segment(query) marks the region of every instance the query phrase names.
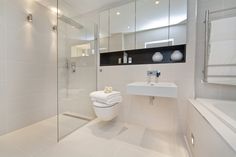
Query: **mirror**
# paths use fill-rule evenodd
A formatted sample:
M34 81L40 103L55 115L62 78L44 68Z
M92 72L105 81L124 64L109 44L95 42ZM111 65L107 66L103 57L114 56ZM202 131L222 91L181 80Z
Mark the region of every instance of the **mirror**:
M179 45L186 44L187 40L186 41L187 35L187 0L170 0L170 16L169 33L169 40L173 41L170 43L173 45Z
M168 46L170 41L168 40L169 34L168 36L169 28L168 30L169 20L169 0L156 0L158 1L150 0L137 0L136 3L136 47L137 49L144 48L159 47L164 46Z
M124 50L135 49L135 42L134 44L135 36L135 2L130 2L130 3L111 9L110 10L110 51L119 51Z
M124 50L135 49L135 2L131 2L124 5L115 8L109 9L111 10L101 12L100 15L100 53L105 52L120 51Z
M236 9L222 10L211 12L208 11L206 14L206 46L205 71L205 76L204 80L209 83L236 85Z
M99 52L101 53L110 51L109 50L109 11L107 10L102 12L99 15Z
M187 0L136 0L126 4L104 11L100 13L100 52L109 52L126 50L147 48L168 46L186 44L187 6Z
M136 24L136 49L143 48L159 47L166 46L186 44L187 20L187 0L136 0L136 19L137 17Z

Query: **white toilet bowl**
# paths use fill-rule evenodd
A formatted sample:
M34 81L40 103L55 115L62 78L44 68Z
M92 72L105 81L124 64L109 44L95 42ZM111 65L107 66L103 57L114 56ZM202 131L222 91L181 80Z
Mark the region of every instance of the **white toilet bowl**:
M96 115L100 120L105 121L109 121L113 119L118 116L118 115L120 108L120 103L118 103L111 105L106 104L98 102L93 102L93 107Z

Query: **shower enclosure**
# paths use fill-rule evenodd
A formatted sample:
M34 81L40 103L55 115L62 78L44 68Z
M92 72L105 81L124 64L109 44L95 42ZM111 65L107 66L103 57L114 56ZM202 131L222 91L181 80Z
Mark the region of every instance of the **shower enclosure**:
M77 17L72 15L72 13L68 13L66 9L66 5L64 1L58 0L58 8L57 12L58 16L58 23L57 27L58 37L58 140L62 139L62 138L84 125L90 121L95 117L89 95L91 92L96 90L97 54L97 43L96 39L97 33L97 27L96 22L90 19Z

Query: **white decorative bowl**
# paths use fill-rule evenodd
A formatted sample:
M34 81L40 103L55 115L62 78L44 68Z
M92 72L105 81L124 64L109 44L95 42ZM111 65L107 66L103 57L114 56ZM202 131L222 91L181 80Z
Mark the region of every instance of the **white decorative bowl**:
M152 57L153 62L161 62L163 60L163 56L160 52L156 52Z
M174 61L181 61L183 59L183 55L179 50L175 50L171 55L171 60Z

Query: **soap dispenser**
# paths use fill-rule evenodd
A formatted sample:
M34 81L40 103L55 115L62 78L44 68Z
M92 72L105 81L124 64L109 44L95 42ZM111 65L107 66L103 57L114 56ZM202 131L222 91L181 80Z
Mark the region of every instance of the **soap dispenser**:
M123 63L126 64L127 64L128 60L128 55L125 51L123 54Z

